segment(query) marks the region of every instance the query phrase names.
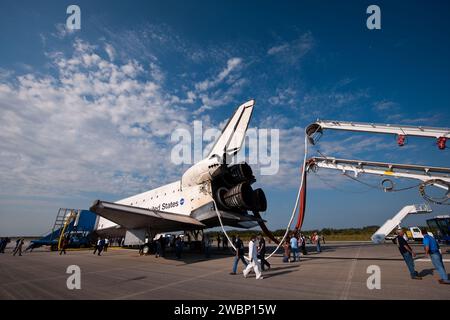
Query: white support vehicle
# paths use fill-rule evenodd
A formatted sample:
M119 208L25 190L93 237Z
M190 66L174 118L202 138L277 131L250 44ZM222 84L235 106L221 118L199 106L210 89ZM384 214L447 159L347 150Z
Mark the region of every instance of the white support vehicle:
M406 230L406 234L409 240L419 241L423 241L423 236L421 230L418 226L413 226L415 227L409 227L407 231Z
M413 240L418 242L422 242L423 240L422 230L417 226L412 226L414 227L409 227L407 231L406 230L406 234L409 240ZM433 233L429 232L427 232L429 235L434 237Z

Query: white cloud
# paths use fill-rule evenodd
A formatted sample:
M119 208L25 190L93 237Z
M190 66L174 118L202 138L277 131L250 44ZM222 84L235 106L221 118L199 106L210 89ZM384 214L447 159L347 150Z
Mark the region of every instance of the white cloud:
M242 62L242 58L238 58L234 57L236 58L230 58L227 62L227 66L215 77L211 79L208 79L196 84L195 87L198 91L205 91L211 88L215 87L221 83L229 76L232 71L237 69L241 64Z
M301 112L301 116L309 121L312 121L318 118L322 118L326 114L333 112L345 110L347 116L357 109L361 107L362 101L370 97L367 90L356 90L352 91L346 90L347 91L342 90L338 87L330 87L332 88L318 90L317 88L304 93L297 103L298 107Z
M237 71L241 68L242 62L242 58L232 58L227 61L227 66L219 73L214 77L195 84L196 93L195 94L200 100L202 104L200 108L195 111L194 116L216 107L232 103L236 95L241 93L243 86L247 84L247 80L241 76L241 74ZM224 82L225 86L218 86Z
M267 54L272 55L274 55L285 51L289 49L289 44L286 43L284 44L272 47L267 51Z
M269 103L276 106L295 106L297 100L296 99L296 94L297 94L296 90L295 90L290 87L282 89L277 89L276 91L276 95L269 98Z
M326 141L321 141L314 149L320 150L321 153L327 157L343 158L365 160L360 158L362 155L366 156L370 152L377 152L392 149L392 145L386 143L386 137L376 136L369 137L365 135L357 134L359 135L353 135L345 138L344 135L337 135L334 139Z
M14 73L13 71L8 70L1 68L0 69L0 82L6 81L7 79L11 78Z
M63 39L69 35L75 34L74 33L78 30L74 29L68 29L64 23L59 23L55 25L55 27L56 31L53 33L51 35L59 39Z
M392 111L398 107L398 104L392 101L386 100L380 100L382 101L377 101L373 104L374 106L375 111L383 112L388 110L391 111Z
M282 44L274 46L268 49L267 54L279 58L283 62L292 65L298 64L304 56L312 50L315 44L315 41L311 33L312 32L306 32L297 38L291 41L282 43Z
M105 50L107 53L110 61L113 61L115 59L116 53L115 49L114 48L111 44L106 44L105 46Z
M31 73L2 80L0 86L0 177L2 183L1 194L30 195L63 195L93 192L107 192L120 195L142 191L177 178L177 169L170 164L170 134L177 126L187 126L189 118L183 108L171 103L171 95L155 79L143 80L140 76L148 71L134 59L120 65L106 60L96 53L97 48L77 39L74 45L75 51L71 57L58 52L49 55L57 75L40 75Z
M298 185L300 174L300 167L303 160L304 150L304 129L300 127L296 126L284 129L279 129L280 134L279 141L279 170L276 175L258 177L258 182L267 187L275 187L281 189L287 189ZM278 128L275 123L280 123L278 118L272 127L269 122L263 123L269 128ZM254 171L259 172L259 169Z

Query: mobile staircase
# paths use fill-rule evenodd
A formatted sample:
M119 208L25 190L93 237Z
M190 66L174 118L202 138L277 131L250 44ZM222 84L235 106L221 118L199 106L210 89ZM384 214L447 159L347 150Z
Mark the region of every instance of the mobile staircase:
M96 214L87 210L76 209L60 208L58 212L51 231L40 239L32 241L34 248L45 245L50 246L51 250L58 250L60 249L65 238L69 239L69 247L82 247L89 246L91 242L90 239L95 227L96 221Z

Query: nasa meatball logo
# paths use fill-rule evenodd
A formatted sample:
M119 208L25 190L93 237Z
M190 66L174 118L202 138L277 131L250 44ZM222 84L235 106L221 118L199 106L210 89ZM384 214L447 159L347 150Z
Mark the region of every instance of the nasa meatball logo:
M183 205L184 203L184 198L181 198L179 203L181 204L179 205Z

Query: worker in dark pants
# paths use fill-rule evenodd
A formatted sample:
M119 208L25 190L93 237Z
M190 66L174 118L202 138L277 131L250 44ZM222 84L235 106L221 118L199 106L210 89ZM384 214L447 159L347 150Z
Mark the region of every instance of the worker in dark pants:
M105 245L104 243L104 252L107 252L107 250L109 246L109 240L110 239L106 238L104 240Z
M248 264L246 261L244 257L244 254L245 248L243 243L238 234L234 243L234 244L236 248L235 256L233 266L232 272L229 274L233 275L236 275L238 263L240 259L246 268Z
M292 234L291 238L290 239L290 246L293 258L293 262L296 262L298 257L298 261L300 261L300 257L298 249L298 240L295 234Z
M227 250L228 248L228 239L224 234L223 241L222 250Z
M300 235L301 241L301 250L303 255L307 255L306 244L306 236L305 238L304 234L302 234Z
M179 236L176 238L175 245L175 249L176 257L177 259L181 259L181 256L184 244L183 243L183 239L182 241L181 236Z
M60 252L59 254L62 255L62 253L66 254L66 248L67 248L69 243L69 239L65 237L64 238L63 240L62 240Z
M160 238L161 244L161 256L164 257L165 257L165 253L167 241L167 238L165 236L161 236Z
M217 240L216 238L217 242L217 248L219 251L221 242L221 238L220 234L217 234Z
M206 259L210 258L211 241L208 234L204 234L203 237L203 244L205 256Z
M101 240L100 238L99 238L96 243L94 249L93 253L94 255L98 252Z
M0 253L4 253L5 251L5 249L7 245L10 241L11 240L7 237L4 238L3 237L1 242L0 249Z
M17 247L18 249L19 244L22 239L20 238L18 238L15 243L16 243L14 248L13 251L13 252L16 251Z
M400 252L408 268L410 273L411 279L420 280L423 278L419 277L417 272L415 269L414 258L416 255L405 239L403 230L399 229L397 232L398 236L396 238L396 242L398 246Z
M103 239L101 239L98 245L97 249L98 253L98 256L100 256L102 251L103 251L105 244L105 240Z
M263 235L260 235L257 249L258 249L258 256L261 261L261 270L264 271L266 265L270 270L271 266L270 263L265 259L266 249L266 244Z
M13 256L15 256L18 252L20 257L21 255L22 257L22 248L24 244L24 240L23 238L19 238L17 242L16 240L16 244L17 244L13 252Z
M445 267L443 263L442 256L438 242L434 238L428 234L427 229L423 228L421 232L422 232L423 236L423 244L426 254L429 255L432 262L435 268L438 272L441 278L439 281L440 284L450 284L447 273Z
M157 258L161 256L162 254L162 247L161 240L162 242L161 237L163 236L160 236L156 241L156 250L155 257Z

